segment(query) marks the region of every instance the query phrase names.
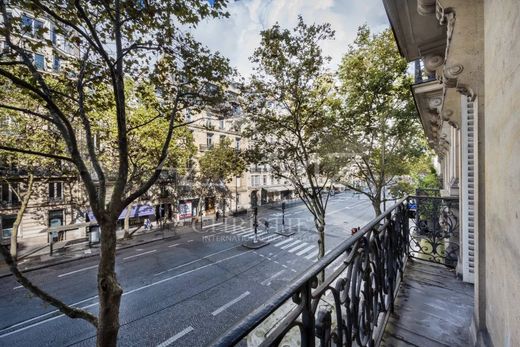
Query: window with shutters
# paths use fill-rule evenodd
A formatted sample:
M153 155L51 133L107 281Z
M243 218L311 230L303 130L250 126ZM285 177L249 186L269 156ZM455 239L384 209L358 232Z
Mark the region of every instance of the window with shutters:
M57 181L52 181L54 182L49 182L49 200L52 201L61 201L63 198L63 182Z
M18 205L20 202L17 192L18 192L18 183L14 182L11 183L3 182L0 187L1 201L2 205L8 205L12 206L14 205Z

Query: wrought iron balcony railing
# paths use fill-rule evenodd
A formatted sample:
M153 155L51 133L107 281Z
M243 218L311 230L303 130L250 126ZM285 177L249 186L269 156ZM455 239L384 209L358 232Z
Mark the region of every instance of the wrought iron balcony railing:
M258 346L298 345L303 346L378 346L387 317L394 309L394 300L403 276L408 257L416 257L450 265L454 253L450 251L457 223L453 209L455 200L435 197L407 197L399 201L313 265L299 277L294 279L291 285L282 290L215 341L213 346L233 346L247 341L247 345Z

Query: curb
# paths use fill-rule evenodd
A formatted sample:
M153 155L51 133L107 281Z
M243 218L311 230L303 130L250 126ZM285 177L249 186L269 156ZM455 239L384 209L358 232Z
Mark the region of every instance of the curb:
M94 257L99 256L99 252L95 254L85 254L76 258L63 260L46 264L38 265L24 269L23 270L19 269L20 273L25 273L47 268L58 265L69 263L80 260ZM180 235L172 235L172 236L161 238L163 239L157 239L145 241L136 244L123 246L116 248L116 254L117 256L117 251L134 247L159 241L166 240L174 238L180 238ZM0 274L0 279L14 275L10 272L9 272L5 274Z

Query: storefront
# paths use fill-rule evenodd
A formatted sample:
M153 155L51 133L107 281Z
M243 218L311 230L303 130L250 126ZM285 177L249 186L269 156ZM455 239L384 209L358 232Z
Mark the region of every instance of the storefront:
M149 205L136 205L132 207L130 212L129 225L132 226L138 226L143 225L145 218L152 218L156 215L156 211L154 207ZM128 208L125 208L121 213L118 218L118 228L123 230L124 226L124 221L126 217L128 212ZM87 215L86 222L95 222L96 219L92 211L88 211Z

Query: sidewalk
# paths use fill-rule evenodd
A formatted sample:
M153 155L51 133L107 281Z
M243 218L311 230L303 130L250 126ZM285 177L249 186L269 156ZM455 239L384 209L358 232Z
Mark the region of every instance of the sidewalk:
M99 255L99 243L89 246L88 238L82 238L73 240L59 242L54 245L53 256L50 255L50 248L48 244L29 248L20 253L18 264L19 271L26 272L90 257L94 257ZM195 231L200 231L201 227L200 223L193 225L176 225L177 223L166 224L161 230L158 226L149 231L145 231L140 228L131 229L130 232L135 231L131 239L123 239L124 230L117 230L117 250L133 247L152 242L168 239L178 239L184 234ZM0 255L0 278L11 275L11 272ZM216 223L213 218L205 218L203 226L204 229ZM226 217L226 220L233 220L235 217Z

